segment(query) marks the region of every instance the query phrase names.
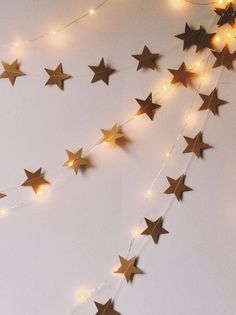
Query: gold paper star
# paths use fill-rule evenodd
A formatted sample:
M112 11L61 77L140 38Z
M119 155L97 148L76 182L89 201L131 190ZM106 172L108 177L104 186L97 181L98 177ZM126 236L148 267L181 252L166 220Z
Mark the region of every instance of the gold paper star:
M24 73L19 69L20 65L18 62L17 58L12 64L9 64L5 62L2 62L2 64L4 68L4 72L0 75L0 78L8 78L13 86L14 86L15 82L17 77L21 76L25 76L25 73Z
M102 132L104 136L100 143L107 143L111 144L112 147L116 147L117 145L117 140L123 137L124 137L124 135L121 131L119 126L116 124L109 130L107 130L101 129L101 133Z
M153 120L155 112L155 110L161 107L161 105L156 104L152 102L152 93L150 93L146 100L144 100L136 99L141 108L139 110L136 114L136 116L143 115L141 114L145 114L152 120Z
M116 273L120 274L124 274L125 277L127 282L132 282L133 278L134 275L137 274L143 274L143 273L140 269L136 267L136 265L138 258L136 257L131 258L130 260L126 260L126 259L120 256L119 257L121 265L115 272Z
M219 27L224 25L227 24L231 25L233 28L235 25L235 21L236 13L233 4L230 2L224 9L222 8L216 8L215 11L220 17L220 18L217 24Z
M188 144L183 153L188 153L193 152L198 158L202 157L203 153L203 149L204 150L212 147L208 144L203 142L202 139L202 132L200 132L193 138L192 138L184 136L185 139Z
M212 52L213 54L216 58L216 60L213 66L213 68L217 68L218 67L223 66L229 70L235 69L234 68L233 63L236 59L236 52L235 50L232 54L230 51L228 45L225 45L221 52L213 51Z
M153 70L157 69L157 65L156 63L158 58L160 58L160 55L155 53L156 54L151 53L151 52L147 46L145 44L142 54L132 55L135 59L139 61L137 69L137 71L141 69L142 68L147 69L149 68Z
M152 221L146 218L145 219L147 225L147 229L142 232L141 234L144 235L151 235L151 238L152 236L154 242L157 244L159 240L160 235L164 234L168 234L169 232L162 227L163 222L163 218L161 217L155 221Z
M183 85L187 88L188 84L191 84L191 82L193 78L196 74L187 70L186 67L185 63L182 63L178 70L172 69L168 69L172 74L174 76L171 82L171 84L181 83Z
M184 184L185 179L186 175L183 174L177 179L176 180L169 177L167 177L167 179L170 185L168 189L163 193L168 194L175 194L176 197L178 201L182 200L183 194L185 192L192 191L192 189Z
M100 304L102 303L95 302L96 307L98 311L96 314L97 315L120 315L120 313L113 309L113 303L112 299L110 299L104 304Z
M82 158L82 153L83 149L81 148L76 152L75 153L68 151L70 150L66 150L68 156L68 160L65 162L64 166L68 167L72 167L74 170L76 174L77 174L81 166L85 166L89 164L88 159L84 158Z
M71 76L63 72L63 70L62 63L60 63L55 70L52 70L45 68L45 70L48 74L50 76L48 80L45 85L57 85L62 91L64 88L64 81L70 78L71 78Z
M209 94L211 95L199 94L203 101L203 103L201 107L200 106L199 111L207 110L209 109L214 115L218 115L218 107L222 105L227 104L227 101L222 100L218 98L218 91L216 88Z
M98 66L89 66L90 69L95 73L91 82L92 83L94 83L101 80L106 84L109 85L109 76L115 72L115 69L113 69L107 66L105 66L104 58L102 58Z
M0 199L6 197L8 195L1 193L0 194Z
M44 178L44 174L42 172L42 168L40 168L35 172L33 173L27 170L25 170L26 176L27 176L27 180L25 180L21 186L28 186L32 187L32 188L36 194L40 191L41 186L47 184L51 184Z

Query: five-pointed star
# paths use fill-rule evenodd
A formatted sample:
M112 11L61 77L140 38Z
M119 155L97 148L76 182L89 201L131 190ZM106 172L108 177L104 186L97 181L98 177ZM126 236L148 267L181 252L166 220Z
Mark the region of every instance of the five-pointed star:
M15 82L17 77L26 75L19 69L20 65L18 62L17 58L12 64L9 64L5 62L2 62L2 63L4 70L2 74L1 73L0 78L8 78L13 86L14 86Z
M45 68L45 70L48 74L50 76L48 80L45 85L57 85L62 91L64 88L64 81L70 78L71 78L71 76L63 72L63 70L62 63L60 63L55 70L53 70Z
M187 70L186 67L185 63L182 63L178 70L172 69L168 69L172 74L174 77L171 82L171 84L182 83L186 88L190 82L191 84L191 82L193 78L196 74Z
M113 309L113 303L112 299L110 299L104 304L100 304L102 303L95 302L96 307L98 311L96 314L97 315L120 315L120 313Z
M213 66L213 68L220 67L218 66L223 66L229 70L234 69L233 64L233 63L236 59L236 52L235 50L232 54L230 51L228 45L225 45L221 52L213 51L212 52L213 54L216 58L216 60Z
M163 193L168 194L175 194L176 197L178 201L182 200L183 194L185 192L192 191L192 189L184 184L186 175L183 174L178 178L176 180L169 177L167 177L167 179L170 185L166 191Z
M47 184L51 184L44 178L44 174L42 172L42 168L40 168L35 172L33 173L27 170L25 170L25 171L27 178L22 184L22 186L28 186L32 187L32 188L36 194L39 192L41 186Z
M169 232L162 227L163 223L163 218L161 217L156 220L157 221L152 221L146 218L145 219L147 225L147 229L142 232L141 234L144 235L151 235L151 238L152 236L154 242L157 244L159 240L160 235L164 234L168 234Z
M224 8L216 8L215 11L220 17L220 18L217 24L219 27L224 25L227 24L231 25L233 27L235 24L236 12L234 8L234 6L231 2Z
M88 159L82 157L82 153L83 149L81 148L76 152L71 152L68 150L66 150L68 156L68 160L65 162L64 166L68 167L72 167L74 170L76 174L77 174L81 166L85 166L89 164Z
M199 109L199 111L207 110L209 109L214 115L218 115L218 107L222 105L227 104L227 101L222 100L218 98L218 91L216 87L210 94L211 95L199 94L203 101L203 103Z
M121 265L114 273L123 274L124 274L125 277L127 282L132 282L134 274L143 274L143 271L136 267L136 265L138 258L136 256L128 260L120 256L119 257Z
M145 114L152 120L153 120L155 112L155 110L161 107L161 105L156 104L152 102L152 93L150 93L148 97L144 100L136 99L141 108L139 110L136 114L136 116L143 115L141 114Z
M137 71L141 69L142 68L147 69L149 68L153 70L157 69L157 65L156 62L159 57L160 59L160 55L156 53L151 53L151 52L147 46L145 45L143 50L141 54L132 55L135 59L139 61L137 69Z
M188 153L193 152L198 158L202 157L203 153L203 150L210 148L211 148L211 145L208 144L203 142L202 140L203 134L202 136L202 132L200 132L193 138L192 138L184 136L185 139L188 145L187 146L183 152L184 153Z
M117 140L123 137L124 137L124 135L121 131L120 127L116 124L109 130L101 129L101 133L102 132L104 136L100 143L107 143L111 144L112 147L116 147L117 145Z
M181 34L174 36L184 41L183 51L188 49L192 46L195 45L195 39L196 31L189 26L187 22L185 25L185 32Z
M107 66L105 66L104 58L102 58L98 66L89 66L90 69L95 73L92 79L91 83L94 83L100 80L102 80L105 84L109 85L109 76L115 72L115 69L113 69Z

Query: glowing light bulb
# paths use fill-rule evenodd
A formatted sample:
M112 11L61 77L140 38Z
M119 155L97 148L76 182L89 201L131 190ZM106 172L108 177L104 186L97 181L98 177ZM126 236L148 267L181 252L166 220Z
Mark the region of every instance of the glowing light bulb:
M90 15L94 15L95 11L96 10L91 9L89 12Z
M146 197L149 198L152 196L152 191L150 190L149 189L146 193Z
M6 208L0 208L0 216L6 216L8 213L8 209Z
M91 294L90 290L86 289L82 289L80 290L79 290L75 292L75 296L76 302L81 303L83 303L90 298Z
M16 47L19 47L20 43L19 45L19 42L18 42L14 43L15 48Z
M74 162L73 160L72 160L68 162L67 165L69 167L73 166Z
M184 0L169 0L172 7L177 8L175 9L180 9L183 5L184 4Z
M54 37L57 33L57 31L52 31L51 35L52 34Z
M215 38L215 42L217 43L221 41L221 39L219 35L218 34Z
M141 229L137 224L136 226L132 228L131 233L131 234L134 238L138 238L141 234L142 230Z
M170 152L166 152L165 154L167 158L168 157L170 156Z

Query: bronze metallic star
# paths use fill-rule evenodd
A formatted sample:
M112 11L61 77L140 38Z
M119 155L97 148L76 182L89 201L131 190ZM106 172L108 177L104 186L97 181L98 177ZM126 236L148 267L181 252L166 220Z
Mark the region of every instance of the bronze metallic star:
M150 69L149 68L153 70L157 69L157 65L156 63L158 58L160 58L160 55L156 53L151 53L151 52L147 46L145 44L142 54L131 55L139 62L138 64L137 71L141 69L141 68L148 69Z
M114 310L113 306L113 302L112 299L110 299L104 304L100 304L102 303L95 302L96 307L98 311L97 312L95 315L120 315L120 313L115 310Z
M172 74L174 76L171 82L171 84L173 84L180 83L186 87L187 87L189 83L190 85L193 78L196 74L187 70L186 67L185 63L182 63L178 70L173 69L169 69L169 70Z
M107 143L111 144L112 147L116 147L117 145L117 140L124 137L124 135L121 131L120 127L116 124L109 130L101 129L101 133L102 132L104 136L100 142L101 143Z
M145 114L152 120L153 120L155 112L155 110L161 107L161 105L156 104L152 102L152 93L150 93L146 100L144 100L136 99L141 108L139 110L136 114L136 116L143 115L141 114Z
M40 191L41 186L47 184L51 184L44 178L44 174L42 172L42 168L40 168L35 172L33 172L33 173L27 170L25 170L26 176L27 176L27 180L24 181L26 182L23 182L22 186L28 186L32 187L32 188L36 194Z
M68 156L68 160L65 162L64 166L73 168L76 174L77 174L81 166L85 166L89 164L88 159L82 157L82 153L83 149L81 148L76 152L74 152L74 153L68 150L66 150Z
M63 72L62 64L60 63L55 70L45 69L48 74L50 77L46 83L45 85L57 85L62 91L64 88L64 81L70 78L71 78L71 76Z
M168 177L167 178L168 181L170 185L168 189L163 193L168 194L174 194L176 197L178 201L182 200L183 194L185 192L192 191L192 189L184 184L186 176L186 175L183 174L178 178L176 180L172 178Z
M230 51L228 45L225 45L221 52L213 51L212 52L213 54L216 58L216 60L213 66L213 68L216 68L220 66L223 66L229 70L230 70L234 69L233 64L233 63L236 59L236 52L235 50L232 54Z
M184 153L188 153L193 152L198 158L202 158L203 154L203 150L210 148L211 148L211 145L208 144L203 142L202 140L203 134L202 136L202 132L200 132L193 138L192 138L184 136L185 139L188 145L187 146L183 152Z
M133 278L134 275L137 274L143 274L143 273L140 269L136 267L136 265L138 258L136 257L134 257L128 260L120 256L119 257L121 265L115 272L116 273L120 274L124 274L125 277L127 282L132 282Z
M2 62L2 63L4 70L2 74L1 73L0 78L8 78L13 86L14 86L15 82L17 77L26 75L19 69L20 65L18 62L17 58L12 64L9 64L5 62Z
M214 115L218 115L218 107L222 105L227 104L227 101L222 100L218 98L218 91L216 88L209 94L211 95L199 94L203 101L203 103L199 109L199 111L208 110L210 110Z
M89 66L90 69L95 73L91 82L92 83L94 83L101 80L106 84L109 85L109 76L115 72L115 69L110 68L110 67L105 65L104 59L103 57L98 66Z
M157 244L159 240L160 235L164 234L168 234L169 232L162 227L163 223L163 218L161 217L155 221L152 221L146 218L145 219L147 225L147 229L142 232L141 234L144 235L151 235L151 238L152 236L154 242Z
M235 26L236 10L235 12L234 6L231 2L224 8L216 8L215 11L220 17L220 18L217 24L219 27L224 25L227 24L231 25L233 27Z

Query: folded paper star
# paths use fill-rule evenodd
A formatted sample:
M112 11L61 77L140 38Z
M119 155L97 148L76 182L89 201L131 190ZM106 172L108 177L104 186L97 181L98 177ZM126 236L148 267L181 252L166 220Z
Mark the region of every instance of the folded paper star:
M186 175L183 174L178 178L176 180L169 177L167 177L167 179L170 185L166 191L163 193L168 194L174 194L179 202L180 200L181 202L183 195L184 192L192 191L192 189L184 184L186 176Z
M1 73L0 78L8 78L13 86L14 86L15 82L17 77L21 76L25 76L25 73L24 73L19 69L20 65L18 62L17 58L12 64L9 64L5 62L2 62L2 63L4 70L2 74Z
M187 87L189 83L190 85L193 78L196 74L187 70L186 67L185 63L182 63L178 70L172 69L168 69L172 74L174 76L171 82L171 84L173 84L180 83L186 87Z
M115 72L115 69L110 68L110 67L105 65L104 59L103 57L98 66L89 66L90 69L95 73L92 79L91 83L94 83L101 80L106 84L109 85L109 76Z
M102 132L104 136L100 142L101 143L109 143L112 147L116 147L117 145L117 140L124 137L124 135L121 130L119 126L116 124L109 130L101 129L101 133Z
M235 12L234 6L231 2L224 8L216 8L215 11L220 17L220 18L217 24L219 27L224 25L227 24L231 25L233 27L235 26L236 10Z
M62 90L64 90L64 81L70 78L71 78L71 76L63 72L63 70L62 63L60 63L55 70L53 70L45 68L45 70L48 74L50 76L48 80L45 85L56 85Z
M218 96L218 91L216 87L210 94L211 95L199 94L203 101L203 103L199 109L199 111L208 110L210 110L214 115L218 115L218 107L222 105L226 104L229 102L219 99Z
M203 134L202 136L202 132L200 132L193 138L192 138L184 136L185 139L188 145L187 146L183 152L184 153L188 153L193 152L198 158L202 158L203 154L203 150L210 148L211 148L211 145L208 144L203 142L202 140Z
M0 193L0 199L1 199L7 196L6 194Z
M150 93L148 97L144 100L136 99L141 108L139 110L136 114L136 116L143 115L141 114L145 114L152 120L153 120L156 109L160 108L162 106L157 104L156 104L152 102L152 93Z
M144 235L150 235L153 239L153 241L157 244L159 240L160 235L164 234L168 234L169 232L162 227L163 223L163 218L161 217L155 221L152 221L146 218L145 219L147 225L147 229L142 232L141 234Z
M128 260L120 256L119 257L121 265L115 272L116 273L120 274L124 274L125 277L127 282L132 282L134 274L143 274L143 271L136 267L136 262L137 264L138 257L134 257Z
M220 66L223 66L229 70L230 70L234 69L233 64L233 63L236 59L236 52L235 50L232 54L230 51L228 45L225 45L221 52L213 51L212 52L216 59L215 64L214 62L213 68L216 68Z
M114 311L113 305L113 303L112 299L110 299L104 304L100 304L102 303L95 302L96 307L98 311L96 314L97 315L120 315L120 313L115 310Z
M32 188L36 194L40 191L41 186L47 184L51 184L44 178L44 174L42 172L42 168L40 168L35 172L33 172L33 173L27 170L25 170L25 171L27 178L22 184L21 186L27 186L32 187Z
M81 166L85 166L89 164L88 159L82 157L82 153L83 149L81 148L76 152L71 152L68 150L66 150L68 156L68 160L65 162L64 166L73 168L76 174L77 174Z
M192 29L188 24L187 22L185 25L185 32L181 34L174 36L176 37L182 40L183 40L184 44L183 45L183 50L187 50L194 45L195 45L196 39L196 30Z
M149 68L153 70L157 69L157 65L156 63L158 59L159 57L160 59L160 55L156 53L151 53L151 52L147 46L145 44L142 54L131 55L137 60L138 60L138 64L137 71L143 68L145 69L149 69Z

